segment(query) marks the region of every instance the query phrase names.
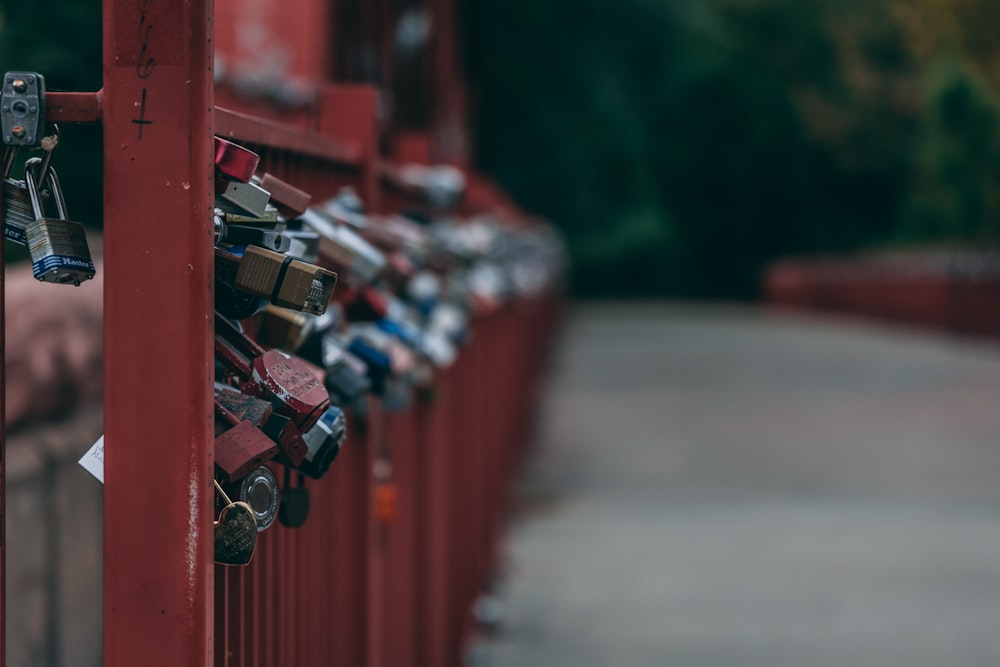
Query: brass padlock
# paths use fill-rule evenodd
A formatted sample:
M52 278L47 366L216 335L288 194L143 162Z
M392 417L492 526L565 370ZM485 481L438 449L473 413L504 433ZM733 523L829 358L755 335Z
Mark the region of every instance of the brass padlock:
M68 219L65 202L55 169L50 167L45 180L55 204L58 218L45 217L35 172L42 164L42 158L31 158L25 164L25 178L34 218L25 228L26 241L31 255L33 273L36 279L47 282L78 284L94 277L95 271L83 226L79 223Z

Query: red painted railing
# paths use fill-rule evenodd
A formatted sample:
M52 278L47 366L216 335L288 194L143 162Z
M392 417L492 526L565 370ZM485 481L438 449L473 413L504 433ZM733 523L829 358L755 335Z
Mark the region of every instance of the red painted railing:
M535 394L559 310L557 294L544 291L482 312L472 320L472 339L452 367L439 371L428 388L415 391L407 411L389 414L372 398L364 415L349 414L349 441L325 479L307 482L313 499L309 520L299 529L276 526L261 534L253 561L246 569L213 565L213 183L212 136L227 136L261 153L263 169L323 200L345 184L356 188L372 211L390 211L406 197L384 190L379 170L393 159L465 161L454 1L427 2L439 19L425 84L438 93L426 128L380 123L380 90L349 75L330 83L347 62L343 45L389 39L398 3L382 2L357 14L366 27L362 33L351 32L352 2L311 0L294 13L301 29L319 31L292 44L326 44L325 57L338 59L333 72L311 55L299 74L316 82L312 99L282 122L257 116L236 95L221 93L238 111L215 107L213 3L202 0L104 0L104 83L101 92L49 93L49 120L58 123L100 123L104 134L104 290L105 312L104 663L109 666L249 665L458 666L464 644L475 630L469 610L495 573L507 491L530 427ZM472 175L466 212L512 208L492 186ZM355 37L328 45L329 32ZM236 4L216 2L229 19ZM310 23L310 5L326 19Z

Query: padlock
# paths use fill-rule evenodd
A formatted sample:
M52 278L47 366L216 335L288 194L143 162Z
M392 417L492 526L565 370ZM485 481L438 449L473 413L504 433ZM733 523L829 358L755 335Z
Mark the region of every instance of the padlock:
M239 181L246 183L250 182L259 164L260 156L254 152L244 147L216 136L214 140L214 161L217 174L223 179Z
M273 412L273 407L269 401L252 396L247 395L222 385L217 385L214 400L241 420L245 420L261 429ZM216 419L216 435L229 428Z
M284 485L281 490L281 499L279 511L279 520L284 527L295 528L303 526L309 514L311 500L309 491L305 484L305 476L301 473L297 473L297 486L293 487L290 484L291 471L286 468L285 473Z
M366 366L367 375L372 393L381 397L385 392L387 379L391 373L391 359L388 353L375 345L368 338L361 336L355 336L349 340L347 350L361 360Z
M240 419L216 400L215 404L216 420L216 430L220 426L219 422L229 427L215 437L215 462L225 484L232 484L244 477L263 463L273 458L278 452L278 446L266 434L249 421Z
M41 166L42 159L33 157L25 163L25 179L29 196L36 219L26 226L25 231L28 248L31 255L33 273L36 279L47 282L78 284L94 277L95 271L83 227L80 223L69 220L61 188L54 168L50 168L47 179L56 208L58 217L54 218L45 217L39 193L39 186L32 171Z
M242 378L241 390L245 393L268 399L272 404L275 411L290 418L300 431L310 428L329 406L329 394L312 368L299 358L287 355L279 350L265 350L240 332L232 323L217 314L215 320L215 348L217 361Z
M364 203L353 188L349 186L345 186L338 191L335 196L319 205L318 209L321 214L340 224L346 224L354 228L359 229L366 227L368 223Z
M215 247L215 310L228 319L241 320L248 318L265 308L268 304L268 299L238 289L235 284L235 275L241 259L240 255L234 254L232 248Z
M221 242L234 246L255 245L279 253L285 253L290 247L290 241L281 233L271 229L246 225L240 225L225 223L223 230Z
M3 213L4 237L9 240L21 246L27 245L24 229L35 217L25 181L11 178L10 175L17 152L16 147L7 147L5 151L3 169ZM42 193L46 198L48 193Z
M293 217L301 215L308 209L312 198L310 194L269 173L265 173L261 178L254 177L255 183L270 193L272 202L281 207L285 214Z
M227 212L246 214L262 219L267 213L267 206L270 199L270 193L255 184L236 181L229 181L216 179L216 187L215 206Z
M281 224L277 208L269 204L264 209L263 215L257 216L238 212L226 211L222 209L218 209L222 214L224 222L228 224L256 226L273 228Z
M332 463L336 458L346 438L346 419L344 413L339 407L331 406L320 418L312 428L303 433L303 438L306 443L308 451L304 461L296 467L299 471L313 478L318 479L325 475Z
M262 429L270 438L279 444L281 451L275 459L277 463L294 468L301 464L308 452L308 448L301 433L290 418L280 414L274 413L266 421Z
M323 351L323 365L327 372L324 383L331 396L339 405L350 406L361 400L372 388L372 384L367 375L367 367L364 362L346 351L337 337L330 335L322 337Z
M254 469L235 484L223 485L230 495L247 504L251 510L256 521L256 531L260 532L270 527L277 517L280 503L280 491L277 478L272 470L267 466L261 466Z
M319 257L319 246L320 238L319 234L310 230L294 229L290 228L281 233L289 240L289 247L285 254L308 263L316 264Z
M218 520L214 521L214 562L224 565L249 565L255 550L258 528L254 512L246 502L232 502L217 480L212 480L223 503Z
M234 281L236 288L257 296L269 299L274 305L319 315L325 312L336 284L337 274L317 266L257 246L248 246L242 254Z
M319 234L319 261L344 275L348 285L356 288L368 284L383 271L386 261L383 254L354 231L347 227L336 223L315 209L309 209L299 218L306 227Z
M260 313L257 334L257 342L266 347L277 347L288 353L294 353L312 332L316 317L305 313L292 311L285 308L270 305Z
M216 393L216 401L232 412L237 418L248 421L258 428L279 447L280 451L274 460L277 462L294 467L301 463L307 453L307 447L299 431L288 417L274 413L272 404L266 400L228 389L222 389Z
M36 219L25 181L11 178L10 175L17 151L17 147L8 147L5 153L3 169L4 209L3 213L4 237L20 246L27 246L25 227ZM53 152L58 143L59 133L58 126L53 125L51 133L41 138L41 146L45 152L39 171L35 176L36 182L43 186L39 193L43 210L47 210L50 193L44 188Z

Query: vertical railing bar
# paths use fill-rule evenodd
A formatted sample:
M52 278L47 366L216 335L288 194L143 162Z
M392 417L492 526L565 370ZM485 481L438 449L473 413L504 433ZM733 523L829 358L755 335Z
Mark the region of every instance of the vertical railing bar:
M106 667L209 665L213 654L213 570L212 327L212 177L213 95L212 0L103 0L103 97L105 212L104 350L106 443L104 505L104 663Z

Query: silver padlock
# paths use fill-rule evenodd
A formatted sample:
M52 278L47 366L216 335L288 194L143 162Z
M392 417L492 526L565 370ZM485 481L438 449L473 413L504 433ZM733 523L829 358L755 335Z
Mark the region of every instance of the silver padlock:
M25 180L11 178L10 174L17 151L15 147L8 147L5 154L2 184L3 190L3 237L21 246L27 246L25 227L35 219ZM43 208L47 205L49 194L46 190L40 193Z
M331 406L310 429L302 434L308 450L305 458L299 467L299 471L315 479L319 479L324 476L332 463L336 458L346 438L346 419L342 409L336 406Z
M270 199L270 193L259 186L249 183L227 181L218 183L216 192L215 205L228 213L235 213L239 215L247 215L260 219L266 219L269 214L267 210Z
M42 158L31 158L25 164L25 178L34 218L25 228L26 241L31 255L33 273L36 279L46 282L79 284L94 277L95 271L83 226L78 222L69 220L62 192L56 172L50 167L46 180L56 207L58 217L52 218L45 217L35 173L42 163Z

